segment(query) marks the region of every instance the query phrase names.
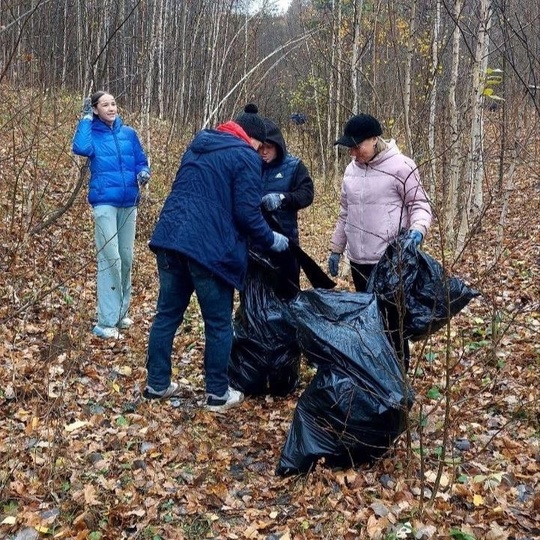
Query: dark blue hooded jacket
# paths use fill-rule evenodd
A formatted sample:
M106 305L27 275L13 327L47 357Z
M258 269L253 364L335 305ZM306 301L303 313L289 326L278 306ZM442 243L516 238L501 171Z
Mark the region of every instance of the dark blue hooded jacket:
M137 175L142 171L150 172L147 158L135 130L123 124L118 116L111 127L94 115L93 120L85 119L80 120L72 144L72 149L75 154L90 158L90 176L88 200L92 206L107 205L123 208L137 205L140 197Z
M307 168L300 159L288 153L285 141L279 127L272 121L266 118L264 120L267 132L266 141L276 145L277 156L271 163L263 163L263 195L271 193L280 193L283 197L282 203L278 210L273 212L273 216L277 219L284 234L298 243L299 239L298 222L298 211L311 205L314 199L314 185Z
M242 128L233 122L229 122L215 130L211 129L199 131L184 154L170 193L165 202L149 244L152 250L165 249L177 251L193 259L236 288L242 290L248 262L248 239L264 251L273 245L273 233L263 218L260 210L262 187L261 172L262 162L258 154L249 144L233 133ZM229 128L227 133L222 127Z

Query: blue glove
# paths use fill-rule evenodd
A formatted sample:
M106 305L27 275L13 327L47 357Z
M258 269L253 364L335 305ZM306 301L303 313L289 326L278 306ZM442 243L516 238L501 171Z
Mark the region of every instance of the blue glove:
M277 193L270 193L262 197L262 204L267 211L273 211L277 209L281 206L282 202L282 195Z
M273 232L274 237L274 241L272 247L271 245L271 250L278 252L280 252L284 251L288 248L289 242L288 238L281 234L276 232Z
M332 252L328 260L328 266L329 272L331 276L335 277L338 275L339 269L339 263L341 255L340 253Z
M145 186L148 182L150 178L150 174L146 171L142 171L138 173L137 178L140 187L141 187Z
M87 118L91 120L93 119L93 109L90 98L85 98L83 102L82 114L82 118Z
M423 234L419 231L414 229L410 229L407 233L405 243L406 241L406 245L412 245L416 248L419 247L423 239Z

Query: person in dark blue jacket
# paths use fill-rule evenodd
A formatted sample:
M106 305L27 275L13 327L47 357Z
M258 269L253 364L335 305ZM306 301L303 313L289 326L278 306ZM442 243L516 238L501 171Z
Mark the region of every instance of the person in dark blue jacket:
M170 193L165 202L149 244L156 255L160 284L156 315L150 332L147 356L147 384L142 396L148 399L164 399L179 395L179 385L171 380L172 366L171 358L174 336L181 323L192 294L196 293L204 322L205 336L204 367L208 409L217 413L242 403L244 394L230 387L227 370L232 343L232 314L234 289L242 290L248 262L248 241L262 250L285 251L288 247L288 238L271 230L261 214L262 181L261 174L262 163L257 150L266 137L265 125L254 104L249 104L234 120L220 125L215 129L204 129L197 134L184 153Z
M100 91L85 100L82 118L79 122L73 140L72 149L74 153L89 158L90 177L88 199L93 208L98 268L97 277L97 323L92 330L95 335L102 338L120 338L119 329L129 328L134 322L128 315L131 299L131 282L137 210L141 186L146 185L150 177L148 160L135 130L123 124L118 114L115 98L107 92Z
M267 133L266 140L258 150L263 160L263 193L262 204L271 227L273 222L272 218L276 220L282 233L295 242L299 243L298 216L298 211L312 204L314 197L314 185L307 168L299 158L288 153L284 139L280 129L272 120L264 118ZM278 270L280 276L273 288L280 299L287 300L295 296L300 289L300 268L297 260L290 251L280 253L272 253L268 257L272 263Z

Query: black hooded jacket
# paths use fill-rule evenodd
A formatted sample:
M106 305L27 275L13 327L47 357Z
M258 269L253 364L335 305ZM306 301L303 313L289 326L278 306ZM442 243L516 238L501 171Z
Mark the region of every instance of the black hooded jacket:
M274 213L285 235L298 242L298 227L297 216L298 210L308 207L314 200L314 185L307 168L299 158L287 153L286 145L282 134L278 126L271 120L264 118L267 131L266 141L277 145L277 157L271 163L263 163L263 195L271 193L279 193L283 195L282 203L279 209Z

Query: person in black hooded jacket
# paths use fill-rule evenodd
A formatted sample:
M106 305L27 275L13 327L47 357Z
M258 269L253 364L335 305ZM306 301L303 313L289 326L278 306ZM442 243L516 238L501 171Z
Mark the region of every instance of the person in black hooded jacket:
M312 204L314 197L314 185L307 168L300 159L287 152L286 144L280 129L271 119L264 118L267 135L265 141L258 150L263 162L263 190L262 205L267 220L272 228L276 228L275 219L281 232L297 244L299 240L298 219L298 211ZM297 260L289 251L285 253L272 253L269 257L272 264L278 268L281 279L275 285L275 292L281 298L287 300L295 296L300 288L300 268Z

